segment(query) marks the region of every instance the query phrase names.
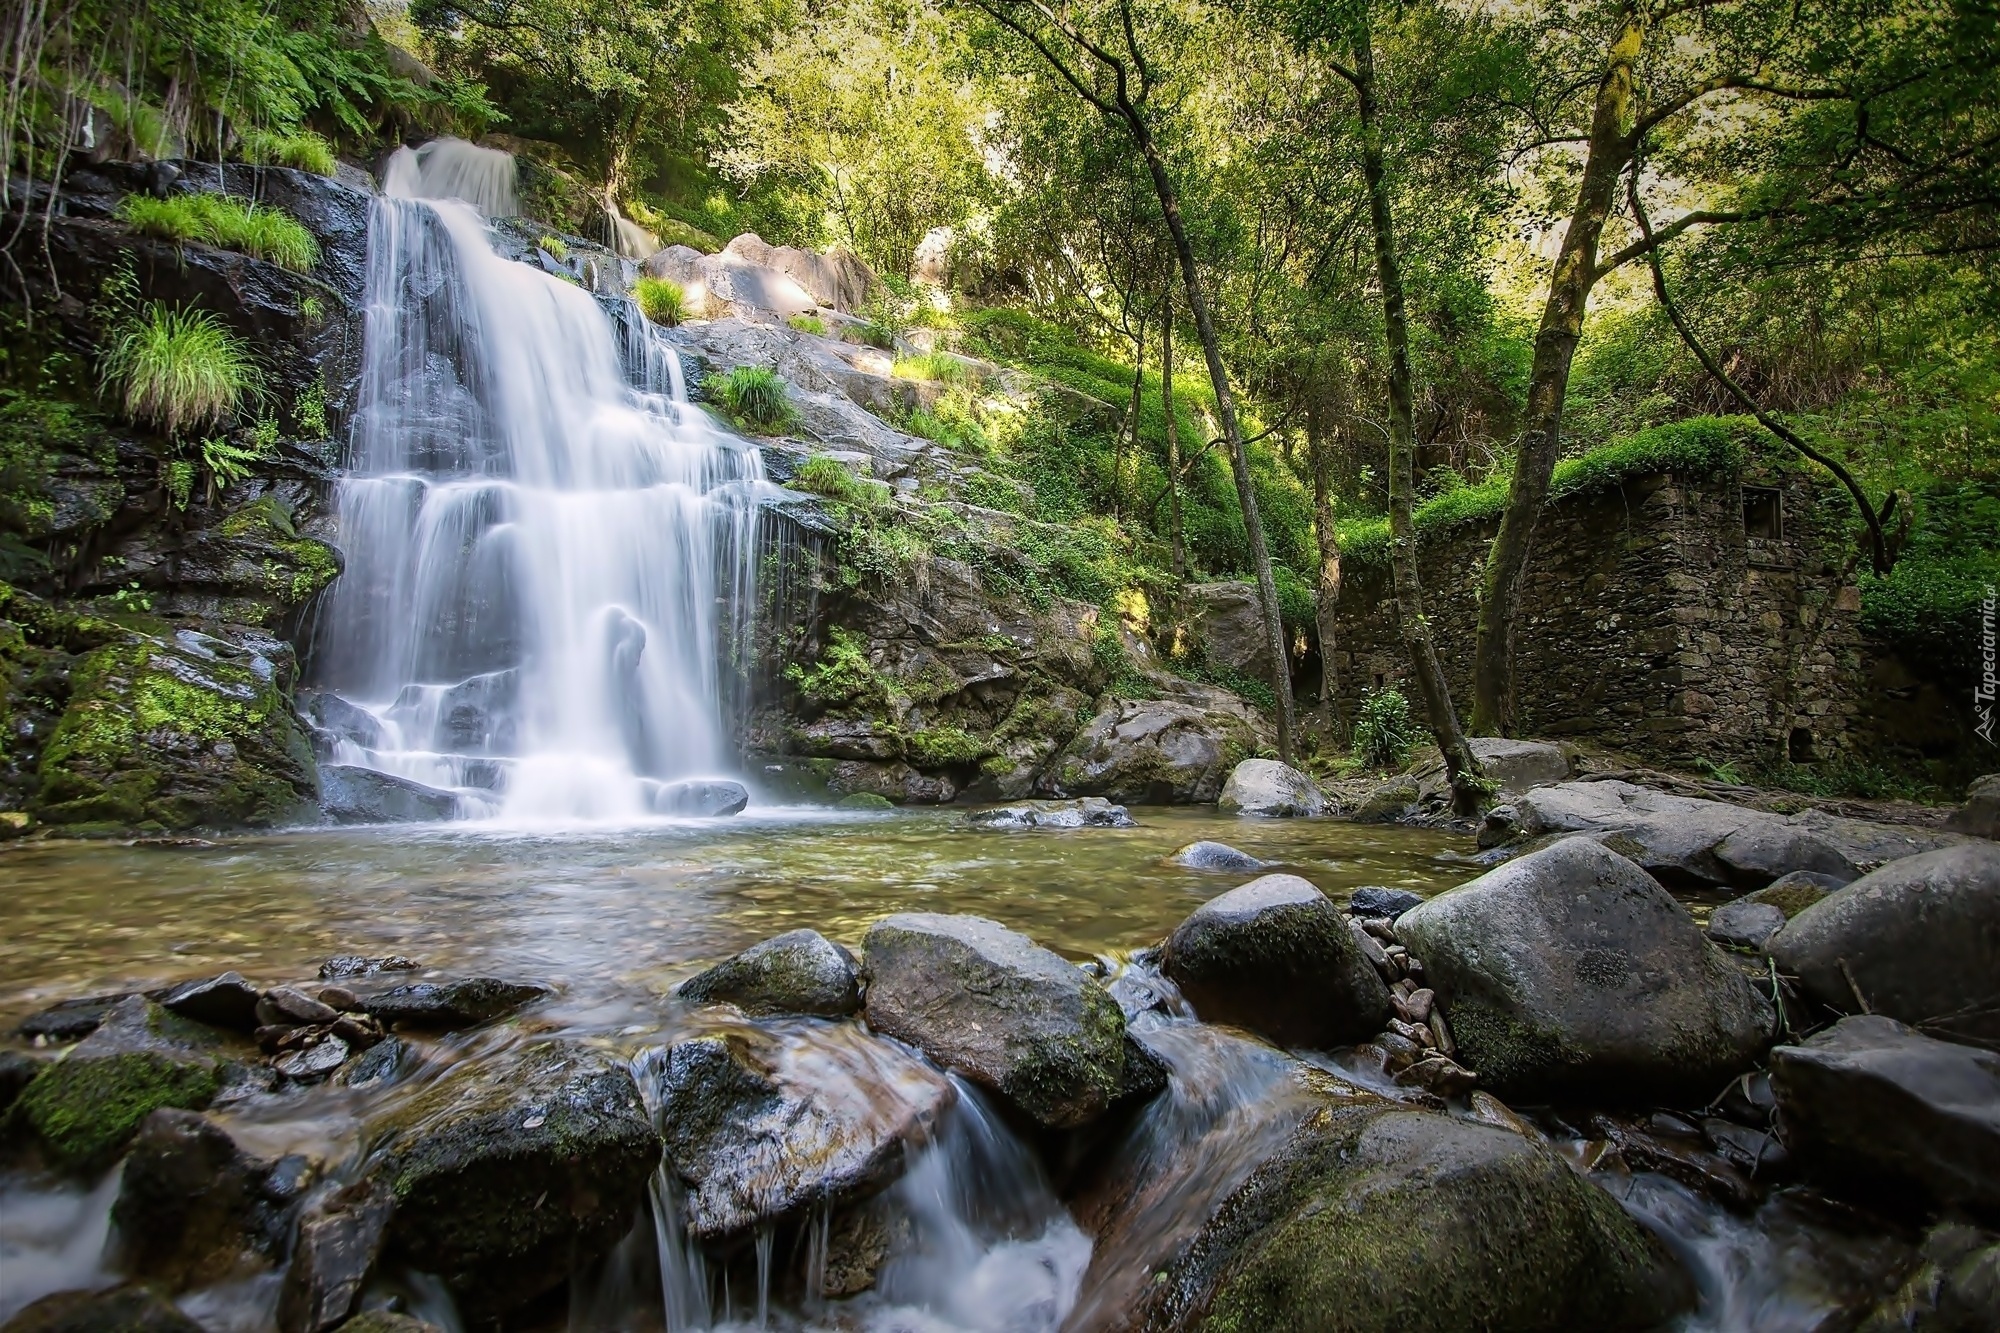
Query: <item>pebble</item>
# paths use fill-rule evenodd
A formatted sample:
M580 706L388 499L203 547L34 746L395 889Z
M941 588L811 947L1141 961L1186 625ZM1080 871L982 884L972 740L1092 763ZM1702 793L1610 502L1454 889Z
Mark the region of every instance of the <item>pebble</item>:
M328 986L321 989L318 996L319 1001L333 1009L349 1013L360 1012L363 1008L363 1004L358 994L344 987L336 986Z
M1477 1075L1447 1058L1434 1055L1414 1063L1395 1077L1398 1085L1422 1087L1435 1094L1444 1097L1458 1096L1470 1090L1477 1081Z
M339 1037L328 1035L316 1043L282 1055L273 1063L278 1072L287 1078L299 1082L317 1081L330 1075L348 1060L349 1048Z
M1368 917L1359 919L1363 929L1386 944L1394 945L1396 938L1391 920L1385 918Z
M1394 1075L1414 1063L1426 1053L1423 1047L1392 1031L1382 1033L1374 1043L1384 1051L1383 1066L1386 1072Z
M1515 1113L1496 1097L1489 1093L1475 1090L1470 1095L1470 1119L1509 1130L1529 1139L1540 1139L1540 1133Z
M1435 992L1427 988L1415 988L1404 998L1409 1010L1409 1017L1411 1022L1427 1023L1434 1011Z
M1428 1015L1427 1030L1437 1048L1448 1056L1455 1056L1455 1044L1442 1011L1434 1006Z
M290 1022L303 1025L329 1023L339 1016L333 1008L291 987L277 987L265 992L257 1006L257 1018L265 1025Z
M1427 1028L1410 1023L1398 1018L1391 1018L1388 1023L1388 1030L1420 1046L1432 1045L1432 1035Z

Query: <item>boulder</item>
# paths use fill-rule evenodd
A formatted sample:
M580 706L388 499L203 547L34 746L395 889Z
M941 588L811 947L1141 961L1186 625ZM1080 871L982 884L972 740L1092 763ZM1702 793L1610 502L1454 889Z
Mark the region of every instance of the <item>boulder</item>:
M810 929L799 929L765 940L682 983L677 993L690 1004L730 1003L748 1015L801 1014L832 1018L849 1017L861 1008L858 971L851 953Z
M2000 1309L2000 1236L1961 1223L1945 1222L1930 1228L1919 1249L1918 1263L1895 1293L1888 1296L1854 1328L1856 1333L1990 1333Z
M950 1081L893 1044L845 1026L834 1028L739 1029L684 1040L669 1048L659 1065L658 1094L667 1163L686 1187L689 1234L707 1242L744 1234L759 1226L799 1218L814 1208L837 1206L874 1193L900 1177L914 1149L926 1142L953 1095Z
M18 1100L20 1095L41 1071L45 1061L21 1051L0 1050L0 1120L4 1120L6 1114Z
M742 811L749 802L748 790L740 783L728 780L698 779L659 784L650 794L649 805L656 814L685 817L719 817L733 815Z
M331 764L320 768L320 790L322 807L328 817L341 824L377 824L444 821L457 817L460 802L455 794L402 777L355 765Z
M1187 1160L1157 1154L1110 1188L1119 1202L1090 1210L1111 1218L1111 1234L1101 1239L1086 1291L1118 1270L1155 1274L1088 1327L1156 1332L1194 1328L1256 1330L1339 1328L1345 1333L1490 1333L1494 1330L1637 1330L1654 1328L1693 1302L1690 1285L1664 1249L1605 1193L1584 1180L1548 1148L1509 1129L1337 1093L1318 1097L1290 1133L1276 1139L1235 1126L1235 1147L1252 1155L1190 1226L1134 1225L1144 1200L1182 1204L1191 1192L1172 1187L1171 1175L1190 1169Z
M1966 803L1946 820L1945 828L1973 836L2000 841L2000 774L1988 774L1974 781L1968 789Z
M38 1136L45 1150L59 1165L78 1170L96 1169L116 1155L151 1112L163 1107L198 1110L207 1106L221 1088L224 1051L214 1030L173 1015L143 997L133 995L111 1010L99 1028L62 1059L45 1067L22 1093L15 1110Z
M1770 903L1740 900L1717 907L1711 914L1705 933L1717 943L1729 947L1761 951L1785 924L1786 917L1782 909Z
M152 1288L134 1283L96 1291L64 1291L42 1298L25 1307L0 1328L0 1333L206 1333L198 1324Z
M385 1253L445 1280L469 1318L481 1318L524 1302L560 1284L575 1265L605 1253L630 1227L660 1156L660 1144L626 1065L598 1051L572 1042L553 1041L507 1050L489 1059L465 1061L368 1130L375 1149L366 1174L388 1186L396 1199Z
M356 1323L345 1323L355 1306L382 1247L395 1202L392 1190L379 1178L372 1177L347 1186L318 1201L302 1220L280 1292L277 1317L280 1333L321 1333L337 1326L353 1329Z
M1310 776L1276 760L1246 759L1232 769L1217 802L1221 813L1270 817L1317 816L1325 813L1326 801L1317 784Z
M1366 1038L1381 1028L1391 1009L1388 990L1356 942L1346 918L1312 883L1293 875L1277 874L1260 877L1204 904L1175 928L1162 953L1161 966L1204 1021L1245 1027L1285 1046L1322 1048Z
M59 1001L24 1018L15 1028L17 1035L30 1040L41 1039L53 1042L70 1042L79 1041L95 1032L113 1009L134 996L128 993L74 998Z
M1100 797L1086 797L1072 800L1030 800L968 812L966 822L978 827L1013 830L1035 828L1071 829L1088 827L1109 828L1127 828L1137 826L1126 808Z
M1980 840L1891 862L1797 913L1768 945L1782 971L1796 976L1807 994L1830 1009L1882 1014L1941 1036L2000 1047L2000 844Z
M1497 1096L1583 1094L1595 1099L1707 1097L1756 1058L1772 1031L1772 1009L1739 969L1705 939L1686 909L1633 863L1586 838L1567 838L1430 899L1397 919L1396 936L1424 966L1424 975L1448 1013L1459 1057Z
M1415 779L1408 776L1395 776L1368 791L1360 803L1348 816L1352 822L1365 824L1398 822L1416 813L1422 793Z
M547 986L488 977L473 977L440 982L421 982L399 985L360 996L365 1010L385 1026L403 1024L416 1029L449 1030L475 1026L494 1021L552 993Z
M1421 896L1412 892L1380 886L1364 886L1354 890L1350 896L1347 911L1357 917L1395 919L1425 901Z
M1202 840L1182 846L1169 859L1171 863L1190 869L1209 871L1242 873L1262 870L1269 864L1236 848L1220 842Z
M254 1030L260 1024L256 1011L260 992L237 972L229 971L214 977L182 983L159 995L159 1002L163 1008L184 1018L218 1027L247 1032Z
M1054 1128L1071 1128L1099 1116L1121 1091L1125 1060L1125 1020L1118 1005L1102 986L1064 959L995 922L980 917L911 913L888 916L871 927L865 942L867 1022L874 1030L913 1044L938 1063L991 1090L1037 1123Z
M225 1131L197 1112L161 1108L151 1113L142 1124L127 1155L112 1215L125 1272L161 1282L173 1291L222 1281L247 1266L264 1266L283 1253L286 1220L303 1173L295 1170L278 1171L243 1152Z
M1783 1141L1804 1167L1833 1187L1873 1189L1886 1198L1905 1198L1913 1188L1940 1205L2000 1215L2000 1054L1930 1038L1886 1016L1851 1016L1798 1045L1776 1047L1771 1053L1771 1079Z
M1848 880L1896 858L1963 842L1963 836L1832 816L1816 810L1784 816L1708 800L1674 796L1621 780L1567 782L1533 789L1511 802L1512 822L1497 826L1490 815L1481 843L1530 839L1551 833L1583 833L1604 843L1663 881L1673 885L1760 888L1791 872L1804 869Z
M864 794L879 796L897 804L918 805L948 804L956 797L957 787L949 777L926 774L901 761L883 762L850 760L834 762L826 779L828 791L837 796Z
M1189 585L1182 591L1191 608L1189 631L1201 660L1211 667L1231 671L1250 679L1267 682L1271 677L1270 641L1264 624L1258 588L1253 582L1235 580Z
M1821 899L1845 886L1851 880L1809 871L1795 871L1780 877L1765 888L1751 892L1737 901L1772 905L1779 909L1787 921Z
M1097 795L1116 801L1146 804L1206 803L1217 799L1230 768L1256 748L1255 728L1246 715L1170 699L1112 700L1062 752L1040 783L1048 794L1061 797Z
M1509 800L1537 787L1566 782L1574 775L1574 749L1556 743L1502 737L1470 736L1466 741L1485 778L1497 784L1496 796ZM1419 786L1419 803L1427 807L1448 807L1451 799L1447 775L1441 758L1432 748L1425 758L1411 767L1409 775Z

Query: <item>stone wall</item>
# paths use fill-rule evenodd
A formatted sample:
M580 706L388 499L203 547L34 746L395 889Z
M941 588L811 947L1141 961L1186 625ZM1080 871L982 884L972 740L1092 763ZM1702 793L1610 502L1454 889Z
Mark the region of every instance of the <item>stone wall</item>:
M1516 673L1516 731L1522 735L1583 738L1661 762L1823 757L1853 748L1871 671L1856 622L1861 602L1842 537L1841 505L1804 473L1773 469L1730 478L1633 477L1614 489L1558 500L1540 525L1524 591ZM1345 578L1330 673L1342 713L1350 717L1363 691L1407 676L1387 568L1350 567ZM1469 707L1478 587L1495 522L1463 527L1424 544L1421 558L1426 597L1457 703Z

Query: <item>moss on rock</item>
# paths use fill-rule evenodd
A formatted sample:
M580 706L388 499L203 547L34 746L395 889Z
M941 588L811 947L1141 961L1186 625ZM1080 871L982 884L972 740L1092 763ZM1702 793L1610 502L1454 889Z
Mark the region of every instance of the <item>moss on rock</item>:
M32 1130L55 1163L80 1172L102 1166L118 1153L148 1114L163 1107L197 1110L207 1106L219 1090L222 1064L219 1042L213 1031L177 1018L137 995L113 1009L99 1030L60 1060L43 1069L21 1095L14 1112Z

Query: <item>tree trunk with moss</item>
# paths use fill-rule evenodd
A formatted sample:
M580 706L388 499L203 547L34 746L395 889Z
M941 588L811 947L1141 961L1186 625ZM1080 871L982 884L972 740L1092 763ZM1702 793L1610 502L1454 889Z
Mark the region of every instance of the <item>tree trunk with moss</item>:
M1316 622L1321 662L1321 705L1324 721L1330 735L1344 742L1346 729L1339 712L1335 653L1337 646L1337 612L1342 583L1341 553L1336 529L1334 464L1336 445L1328 437L1328 426L1316 388L1306 410L1306 432L1314 495L1314 522L1319 564L1316 597Z
M1173 384L1173 331L1174 311L1171 280L1164 294L1160 351L1161 359L1161 397L1165 418L1172 569L1175 578L1183 580L1187 577L1180 484L1181 463Z

